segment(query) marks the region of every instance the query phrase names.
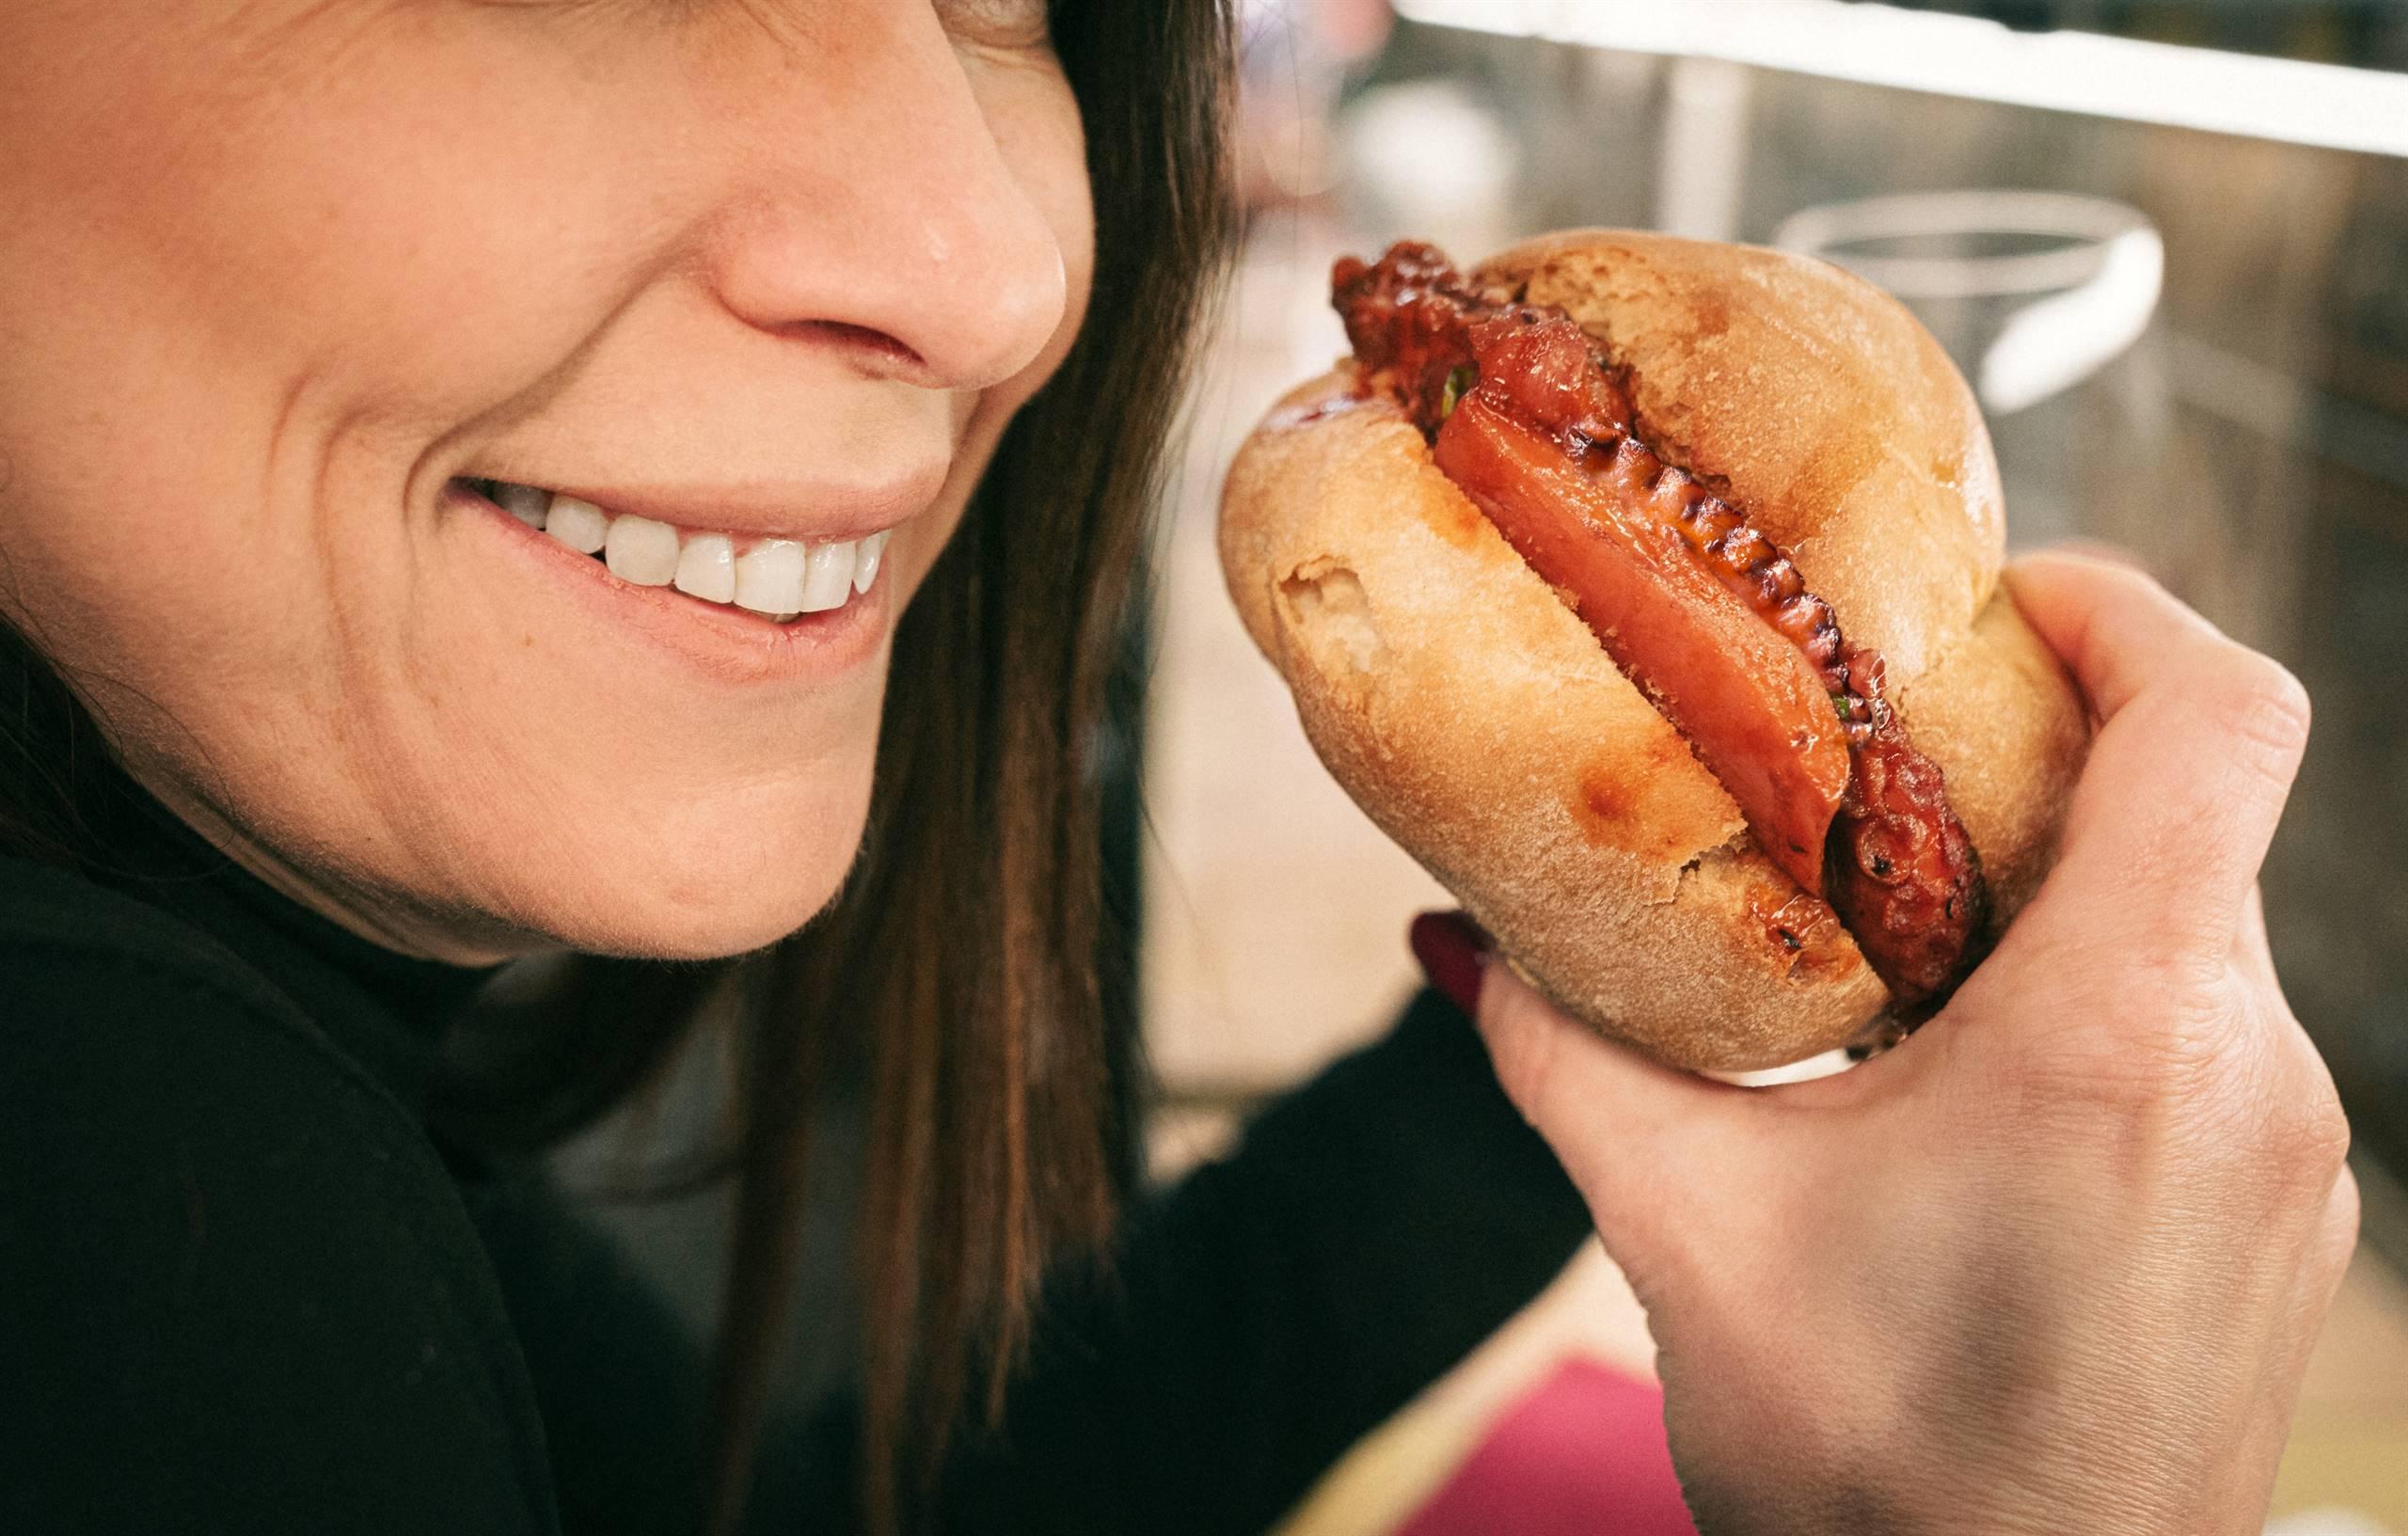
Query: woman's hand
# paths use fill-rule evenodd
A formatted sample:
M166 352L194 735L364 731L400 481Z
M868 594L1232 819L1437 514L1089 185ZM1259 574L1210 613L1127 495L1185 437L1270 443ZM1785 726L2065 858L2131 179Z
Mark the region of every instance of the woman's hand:
M1487 968L1478 1015L1506 1089L1559 1152L1644 1305L1659 1348L1672 1454L1703 1532L2258 1532L2307 1354L2355 1238L2356 1193L2342 1163L2348 1134L2326 1070L2284 1002L2269 956L2254 884L2306 737L2305 695L2279 666L2226 640L2142 575L2099 561L2056 554L2019 565L2012 589L2030 621L2070 666L2102 724L2069 811L2060 861L2035 900L1943 1012L1902 1048L1835 1078L1765 1091L1735 1089L1656 1067L1564 1020L1504 966Z

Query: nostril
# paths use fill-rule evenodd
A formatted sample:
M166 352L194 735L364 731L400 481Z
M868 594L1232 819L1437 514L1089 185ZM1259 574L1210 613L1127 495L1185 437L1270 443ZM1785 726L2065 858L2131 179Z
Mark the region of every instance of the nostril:
M783 328L790 335L818 340L848 353L879 372L919 374L930 372L927 362L919 352L886 331L843 321L812 320L793 322Z

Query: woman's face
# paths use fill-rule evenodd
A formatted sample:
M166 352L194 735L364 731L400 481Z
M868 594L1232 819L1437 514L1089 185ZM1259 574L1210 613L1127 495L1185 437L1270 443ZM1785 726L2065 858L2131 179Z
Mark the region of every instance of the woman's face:
M1092 231L1078 110L1045 41L1043 0L8 0L0 9L0 610L79 683L138 778L254 870L372 938L448 958L495 957L552 943L619 953L706 958L753 947L796 928L834 893L862 833L894 622L957 523L1005 422L1066 353L1086 298Z

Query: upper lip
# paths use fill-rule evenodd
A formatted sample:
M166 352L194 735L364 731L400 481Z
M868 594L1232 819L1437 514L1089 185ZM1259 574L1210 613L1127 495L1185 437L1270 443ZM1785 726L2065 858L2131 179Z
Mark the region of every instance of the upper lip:
M686 529L766 537L834 542L860 538L895 526L926 508L940 494L950 468L940 461L877 481L846 482L784 480L706 483L609 483L546 480L531 474L488 472L481 478L528 485L587 501L612 515L629 514Z

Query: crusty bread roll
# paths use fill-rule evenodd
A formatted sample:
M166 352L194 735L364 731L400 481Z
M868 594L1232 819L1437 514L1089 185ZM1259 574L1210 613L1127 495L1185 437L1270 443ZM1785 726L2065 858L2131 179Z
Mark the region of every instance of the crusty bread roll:
M1877 1021L1890 998L1828 906L1806 896L1759 851L1728 794L1572 611L1435 465L1419 432L1391 404L1356 396L1350 364L1283 398L1240 451L1225 489L1219 542L1228 582L1251 636L1290 683L1306 732L1330 770L1370 816L1449 887L1528 975L1566 1010L1679 1067L1726 1071L1782 1065L1850 1041ZM1640 435L1731 500L1788 553L1852 641L1879 648L1909 738L1945 771L1950 800L1980 855L2001 925L2030 895L2052 856L2060 813L2089 740L2084 710L2062 670L1997 586L2004 533L1994 459L1972 396L1935 341L1891 298L1830 266L1782 253L1623 231L1577 231L1515 246L1474 272L1474 281L1566 310L1628 369Z

